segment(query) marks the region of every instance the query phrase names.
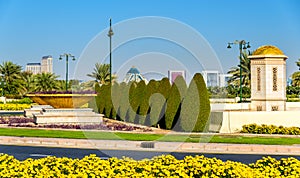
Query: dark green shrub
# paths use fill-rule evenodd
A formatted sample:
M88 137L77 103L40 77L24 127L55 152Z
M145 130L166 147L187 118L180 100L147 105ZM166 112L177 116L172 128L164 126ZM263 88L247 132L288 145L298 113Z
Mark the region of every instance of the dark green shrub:
M123 82L124 83L121 83L119 88L120 90L120 97L119 106L118 111L119 109L118 114L119 120L125 121L129 121L125 119L126 117L126 115L130 105L129 102L129 86L131 86L127 84ZM113 101L114 103L114 100Z
M107 85L102 85L103 89L102 92L104 96L103 97L104 102L104 106L105 110L104 108L103 113L105 116L105 117L110 118L112 112L111 110L113 109L111 95L111 85L109 84Z
M137 86L138 84L135 82L134 82L130 85L129 92L129 103L130 103L128 115L129 118L128 119L129 122L134 123L135 118L137 113L136 113L140 103L139 104L140 100L139 99L140 93L143 93L143 89L140 85L139 89Z
M140 99L140 107L139 112L136 113L139 115L140 119L139 118L140 122L138 123L142 124L146 124L143 122L147 116L147 114L150 114L149 108L150 106L148 105L152 103L150 103L150 98L156 91L157 93L158 84L159 83L154 80L151 80L145 87L145 89L143 95ZM148 126L151 122L150 121L150 117L149 116Z
M181 99L179 91L175 83L174 83L171 88L170 91L170 96L168 98L167 102L167 106L165 115L165 119L166 129L170 130L171 129L172 129L174 119L177 112L181 103Z
M209 117L210 111L210 103L207 90L205 83L201 74L197 73L196 73L190 83L186 94L183 100L182 105L180 116L181 122L181 126L184 131L203 132L205 131Z

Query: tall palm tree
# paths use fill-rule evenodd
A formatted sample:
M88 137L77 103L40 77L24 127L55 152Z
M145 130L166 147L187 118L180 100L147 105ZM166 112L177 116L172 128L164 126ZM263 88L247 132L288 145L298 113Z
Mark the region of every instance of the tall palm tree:
M50 91L59 89L59 85L57 81L58 76L55 75L51 73L40 73L42 74L37 74L35 77L35 91Z
M30 72L28 72L24 71L26 72L21 72L20 77L21 75L22 85L19 89L20 94L23 95L28 94L26 93L34 92L35 88L35 75Z
M298 59L298 62L297 60L296 64L299 68L300 71L300 59Z
M98 82L101 84L109 84L110 80L110 64L103 64L97 63L96 62L95 67L92 73L91 74L87 74L87 76L94 78ZM116 76L114 75L112 75L112 80L115 80L116 78Z
M294 72L292 75L292 86L297 87L297 86L300 87L300 72L298 71L299 72Z
M0 72L3 76L4 82L5 82L4 89L5 93L10 94L18 94L18 89L21 85L21 77L20 75L22 68L21 66L13 63L14 62L8 61L4 61L0 66Z
M241 62L240 63L237 67L232 67L228 72L228 74L232 74L232 76L229 80L228 83L235 86L240 86L240 67L242 71L242 86L245 87L249 87L250 89L251 81L251 73L250 60L248 57L248 55L251 55L251 52L249 51L243 51L241 56L239 57Z

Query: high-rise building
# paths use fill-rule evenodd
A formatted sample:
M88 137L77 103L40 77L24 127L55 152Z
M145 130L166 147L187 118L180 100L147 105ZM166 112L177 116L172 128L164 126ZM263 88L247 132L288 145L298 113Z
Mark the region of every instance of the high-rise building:
M27 72L31 72L33 74L37 74L41 73L41 63L27 63L25 70Z
M41 72L44 73L53 73L53 63L52 61L53 59L51 55L47 55L49 56L43 56L41 62Z

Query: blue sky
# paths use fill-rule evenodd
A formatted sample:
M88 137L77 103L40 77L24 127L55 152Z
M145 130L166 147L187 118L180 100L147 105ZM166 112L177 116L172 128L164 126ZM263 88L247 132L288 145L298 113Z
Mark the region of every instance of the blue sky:
M113 18L113 25L124 22L129 19L147 16L154 16L173 19L188 26L197 31L211 46L220 62L224 72L227 72L229 68L238 64L238 47L234 46L231 50L226 49L227 42L243 39L250 42L253 50L262 45L274 45L280 48L289 58L287 62L287 74L289 75L298 69L294 63L300 58L300 50L299 46L300 40L300 0L257 0L247 1L229 0L225 1L217 0L143 0L120 0L102 1L90 0L86 1L80 0L0 0L0 63L10 60L24 67L29 62L40 62L43 55L52 55L54 59L54 72L64 78L65 74L65 63L58 60L59 55L66 52L71 53L80 59L87 47L96 36L106 31L109 23L109 18ZM113 68L114 73L126 60L123 54L113 56L114 63ZM80 61L70 62L70 77L78 69ZM122 32L115 26L113 41L121 38ZM153 48L163 44L156 45L155 40L147 43L146 47ZM144 46L138 42L133 48L129 43L126 49L139 50L137 46ZM108 38L104 38L98 44L108 47ZM194 66L190 69L194 72L204 70L200 67ZM180 60L187 68L189 61ZM184 38L186 34L177 34ZM96 62L103 62L103 60L97 59ZM166 74L167 69L160 72ZM139 30L144 31L142 25ZM91 69L86 72L90 73Z

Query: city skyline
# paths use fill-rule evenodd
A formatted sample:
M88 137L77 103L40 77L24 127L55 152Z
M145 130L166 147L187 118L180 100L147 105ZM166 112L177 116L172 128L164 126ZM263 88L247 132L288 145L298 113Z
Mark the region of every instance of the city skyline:
M25 65L49 54L53 56L54 73L58 74L63 80L65 73L65 67L58 59L60 53L73 53L79 60L86 48L96 36L102 32L107 34L110 17L113 21L113 29L115 33L113 37L113 43L117 41L124 31L116 28L117 24L122 23L127 20L147 16L153 16L172 19L186 25L198 32L208 43L215 53L223 69L222 73L226 73L230 67L238 65L238 47L234 46L230 51L226 47L228 42L236 40L245 40L250 42L252 51L263 45L274 45L281 49L289 58L287 62L287 76L298 70L295 63L300 57L300 53L297 47L297 43L300 39L300 22L299 24L300 14L297 9L300 5L297 0L282 1L278 0L272 1L253 1L249 2L225 1L188 1L184 2L178 1L133 1L125 2L116 0L108 2L88 1L88 3L84 1L45 1L41 2L32 0L18 1L13 0L9 1L0 0L0 22L1 26L0 33L0 63L9 60L20 65L25 69ZM125 65L124 53L120 54L116 53L113 57L113 72L117 71L120 66ZM78 66L79 61L70 63L70 79ZM189 71L216 70L212 68L202 68L198 66ZM166 75L168 70L184 70L184 68L174 68L157 71ZM102 46L109 46L109 37L100 42ZM147 60L161 55L153 54L144 58L142 63ZM185 56L178 56L179 62L185 64ZM151 49L156 42L148 40L148 45ZM97 59L98 62L109 62L104 59ZM132 49L138 51L139 49L133 48L129 45L126 49ZM143 72L143 67L136 64Z

